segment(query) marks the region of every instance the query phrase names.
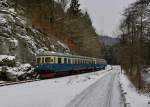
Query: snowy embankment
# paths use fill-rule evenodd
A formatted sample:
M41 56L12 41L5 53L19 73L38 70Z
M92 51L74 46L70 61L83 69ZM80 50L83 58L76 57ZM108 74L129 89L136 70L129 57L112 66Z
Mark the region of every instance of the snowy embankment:
M101 70L103 71L100 71L89 73L84 74L65 77L54 79L40 81L32 83L29 83L17 85L8 86L4 87L0 87L0 107L63 107L67 104L72 100L84 90L91 85L103 77L111 72L112 71L105 70ZM110 69L110 67L107 67L107 69ZM9 104L8 102L9 100Z
M148 66L147 70L146 68L142 74L142 76L144 80L145 84L150 86L150 68Z
M0 62L4 60L5 59L11 60L15 60L15 56L4 55L0 55Z
M148 97L138 93L136 89L133 85L128 79L127 76L123 75L125 74L120 74L120 82L124 97L125 97L125 103L127 107L150 107L150 103L149 105L150 101L150 97L149 99Z

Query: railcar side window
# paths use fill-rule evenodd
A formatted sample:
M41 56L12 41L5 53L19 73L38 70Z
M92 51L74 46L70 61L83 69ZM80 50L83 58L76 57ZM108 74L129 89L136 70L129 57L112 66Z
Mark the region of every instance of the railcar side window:
M53 61L55 60L51 59L51 63L55 62Z
M69 57L68 62L68 64L71 64L71 59Z
M56 57L54 57L54 63L56 63Z
M85 58L83 61L83 64L85 64Z
M61 64L62 63L62 59L60 58L58 58L58 64Z
M44 59L46 58L42 57L42 63L45 63Z
M80 65L82 60L80 59L79 59L79 63Z
M67 64L67 58L64 58L64 64Z
M95 64L95 61L93 59L93 64Z
M51 58L50 57L46 57L45 59L45 63L51 63Z
M73 60L73 64L75 64L75 57Z
M80 59L78 57L78 64L80 64Z
M77 64L77 59L75 59L75 64Z

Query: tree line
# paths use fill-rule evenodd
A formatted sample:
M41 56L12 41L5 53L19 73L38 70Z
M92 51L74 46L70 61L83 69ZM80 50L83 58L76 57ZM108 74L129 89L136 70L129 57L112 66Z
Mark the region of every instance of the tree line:
M150 0L137 0L136 2L132 4L124 11L123 18L121 21L120 28L121 33L120 38L121 41L118 47L118 54L119 58L118 59L122 67L131 78L140 90L141 87L142 89L141 73L144 69L146 67L150 65Z

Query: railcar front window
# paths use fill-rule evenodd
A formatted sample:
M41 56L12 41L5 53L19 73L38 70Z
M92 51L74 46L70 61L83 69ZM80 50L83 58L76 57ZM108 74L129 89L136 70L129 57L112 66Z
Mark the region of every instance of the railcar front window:
M40 64L41 62L41 58L37 58L37 64Z

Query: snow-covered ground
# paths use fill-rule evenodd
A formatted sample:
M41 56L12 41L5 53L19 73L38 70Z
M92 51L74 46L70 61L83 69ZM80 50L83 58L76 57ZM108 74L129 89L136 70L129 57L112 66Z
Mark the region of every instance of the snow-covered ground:
M120 92L120 88L118 87L119 85L119 73L117 69L113 69L109 74L104 76L104 77L100 79L89 87L79 95L66 106L67 107L124 107L124 103L122 101Z
M79 75L72 76L54 79L40 81L38 82L22 84L18 85L14 85L10 86L0 87L0 107L63 107L67 104L72 100L84 90L92 84L94 83L101 78L110 73L110 71L102 70L104 71L101 71L90 73Z
M136 89L133 85L128 79L127 76L123 75L125 74L120 74L120 81L121 85L124 95L126 101L125 102L127 106L128 107L150 107L150 98L149 98L146 96L138 93Z
M145 69L145 71L142 76L143 76L144 80L146 84L150 85L150 68L146 68L148 69Z
M119 81L122 85L122 90L124 90L126 102L125 103L128 103L127 107L150 107L148 103L149 99L146 96L138 94L135 89L129 81L125 75L120 73L121 70L119 66L117 66L112 68L112 70L107 70L111 68L110 67L106 70L78 75L71 76L54 79L44 80L31 83L20 84L16 85L0 87L0 107L124 107L124 102L123 102L119 85Z

